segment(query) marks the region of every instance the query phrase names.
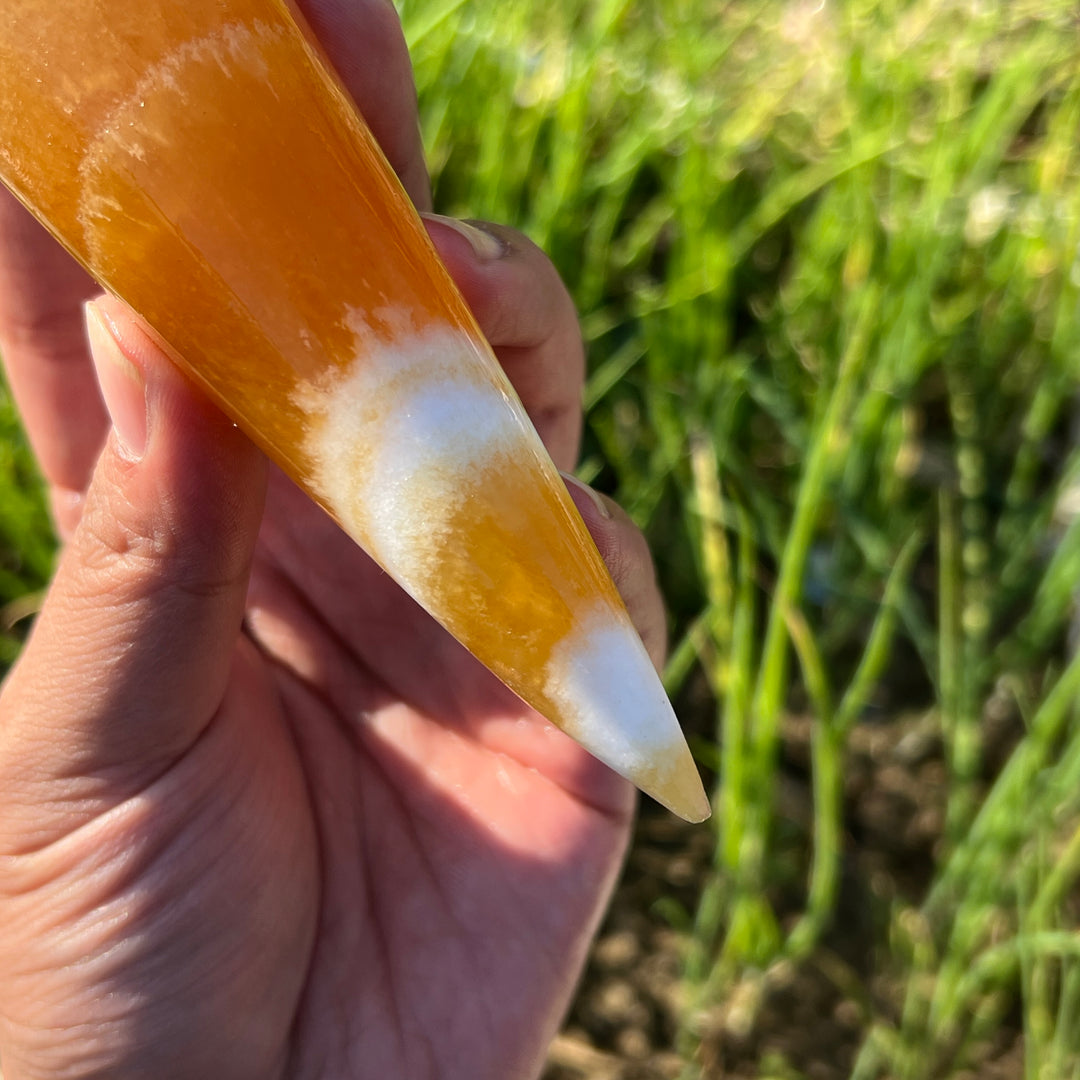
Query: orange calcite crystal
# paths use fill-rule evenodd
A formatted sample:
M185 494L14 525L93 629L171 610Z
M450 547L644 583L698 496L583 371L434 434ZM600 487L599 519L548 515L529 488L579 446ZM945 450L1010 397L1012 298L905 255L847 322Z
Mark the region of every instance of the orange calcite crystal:
M288 0L189 0L140 5L97 0L4 0L0 17L0 176L103 285L129 303L208 393L413 596L525 701L672 810L698 821L709 806L674 715L594 545L507 380L438 259L412 207L298 13Z

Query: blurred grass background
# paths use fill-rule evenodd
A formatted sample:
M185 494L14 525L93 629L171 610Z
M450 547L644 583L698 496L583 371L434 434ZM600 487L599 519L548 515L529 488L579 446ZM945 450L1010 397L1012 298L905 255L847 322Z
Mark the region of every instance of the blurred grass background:
M39 475L5 385L0 376L0 677L16 658L29 620L38 608L40 597L51 573L55 544Z
M677 1044L683 1078L724 1075L717 1044L735 1008L751 1015L783 973L810 962L827 967L858 1017L859 1037L843 1075L906 1078L981 1076L987 1046L1004 1026L1021 1036L1013 1075L1030 1080L1080 1076L1080 736L1074 614L1080 571L1080 408L1077 397L1080 194L1080 29L1072 3L978 0L585 0L512 5L494 0L401 0L440 211L513 223L550 251L578 302L590 354L587 445L581 476L619 498L649 535L671 609L673 651L666 679L716 794L710 859L689 903L667 903L662 913L680 935L682 986ZM859 931L863 966L833 963L843 883L854 845L846 785L853 739L913 712L939 748L946 781L932 863L920 888L869 892L869 930ZM28 602L47 579L52 545L29 457L6 399L0 410L0 661L14 657ZM800 832L783 813L784 734L792 717L804 717L812 819ZM802 1077L798 1065L774 1053L749 1076Z

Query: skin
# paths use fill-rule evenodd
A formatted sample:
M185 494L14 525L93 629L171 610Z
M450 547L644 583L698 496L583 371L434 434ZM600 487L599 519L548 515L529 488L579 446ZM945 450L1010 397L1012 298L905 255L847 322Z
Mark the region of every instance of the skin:
M182 378L118 301L103 299L92 361L80 308L94 286L7 195L0 199L0 345L66 541L53 586L26 650L0 695L0 1053L5 1080L96 1078L514 1078L535 1076L564 1011L622 859L633 809L632 789L513 697L424 614ZM573 307L551 264L524 237L487 225L502 250L483 259L460 231L435 218L427 226L561 468L571 468L578 452L583 355ZM419 207L429 205L406 51L392 6L382 0L310 0L302 6ZM570 487L657 663L663 648L663 613L644 540L612 504Z

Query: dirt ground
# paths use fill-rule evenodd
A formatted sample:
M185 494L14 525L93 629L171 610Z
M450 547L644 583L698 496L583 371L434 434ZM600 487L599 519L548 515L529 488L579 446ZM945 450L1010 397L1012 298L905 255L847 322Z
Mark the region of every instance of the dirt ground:
M900 990L876 970L883 913L896 897L917 903L930 882L944 818L946 775L941 743L930 717L913 715L861 726L854 732L846 772L846 856L837 922L813 957L752 992L753 1005L738 994L705 1023L699 1058L706 1078L741 1080L762 1077L846 1080L863 1035L869 1007L889 1015L896 1011ZM566 1025L552 1048L544 1080L675 1080L683 1066L674 1046L681 1004L678 936L657 906L673 899L691 912L709 869L713 841L707 826L689 826L651 804L643 806L627 866ZM809 718L795 716L786 721L780 811L794 850L808 851L812 793L809 781ZM993 1045L986 1046L965 1080L1019 1080L1024 1075L1020 1032L1006 1025ZM1016 738L1013 717L990 718L991 771ZM798 911L799 897L791 896L791 916Z

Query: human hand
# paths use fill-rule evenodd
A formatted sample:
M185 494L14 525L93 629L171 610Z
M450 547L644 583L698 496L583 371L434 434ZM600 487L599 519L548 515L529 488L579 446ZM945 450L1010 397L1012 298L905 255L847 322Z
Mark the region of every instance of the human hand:
M104 301L94 355L117 426L97 459L109 423L75 325L85 282L8 208L4 224L4 350L48 477L71 494L56 500L71 537L35 633L0 700L0 1051L5 1077L497 1077L532 1076L565 1005L621 858L633 803L629 787L530 711L463 652L281 475L267 469L258 452L166 363L121 306ZM550 264L529 243L501 229L486 255L451 225L433 219L428 227L562 468L576 457L582 359L572 307ZM587 495L574 494L655 653L662 642L662 615L644 544L623 515L606 518ZM405 56L389 19L363 40L376 56ZM12 320L12 290L44 299L33 322ZM343 27L341 5L322 4L322 33ZM402 175L417 177L415 142L395 156Z

